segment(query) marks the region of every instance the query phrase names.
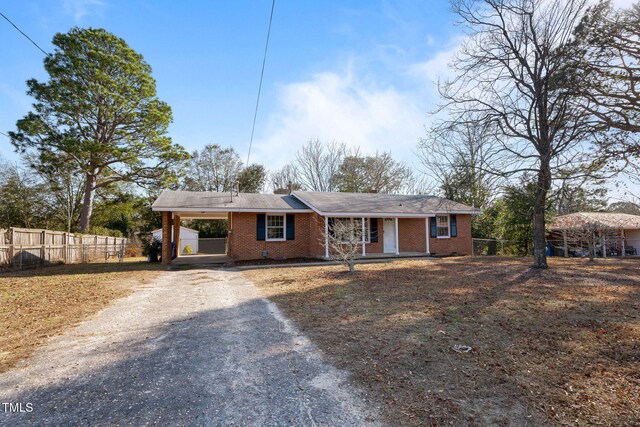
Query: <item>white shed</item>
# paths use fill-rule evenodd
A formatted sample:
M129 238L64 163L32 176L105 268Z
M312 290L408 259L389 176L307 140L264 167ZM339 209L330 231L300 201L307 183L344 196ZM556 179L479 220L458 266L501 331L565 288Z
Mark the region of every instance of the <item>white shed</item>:
M199 231L195 230L182 226L180 228L180 242L181 250L180 254L184 255L184 249L188 244L192 250L192 254L198 254L198 247ZM162 229L157 229L152 232L154 239L161 241L162 239ZM173 240L173 227L171 239Z

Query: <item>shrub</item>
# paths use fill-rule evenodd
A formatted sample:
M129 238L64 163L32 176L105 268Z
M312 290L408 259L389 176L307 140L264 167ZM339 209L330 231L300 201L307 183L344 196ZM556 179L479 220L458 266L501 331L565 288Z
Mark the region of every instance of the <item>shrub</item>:
M186 245L183 250L186 255L191 255L193 252L191 245Z
M157 262L161 254L161 250L162 242L158 240L152 238L144 242L142 254L149 257L150 262Z

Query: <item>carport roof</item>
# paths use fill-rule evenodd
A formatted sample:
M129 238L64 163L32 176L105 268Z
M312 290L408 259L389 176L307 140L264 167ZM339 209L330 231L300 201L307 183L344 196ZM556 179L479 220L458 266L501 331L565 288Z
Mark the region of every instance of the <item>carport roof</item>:
M297 199L289 195L244 193L216 192L203 192L183 191L164 190L152 206L153 211L190 212L271 212L312 212L307 206Z
M547 228L551 230L568 230L575 229L594 228L592 227L607 229L640 229L640 216L620 213L596 212L580 212L559 216L555 218Z

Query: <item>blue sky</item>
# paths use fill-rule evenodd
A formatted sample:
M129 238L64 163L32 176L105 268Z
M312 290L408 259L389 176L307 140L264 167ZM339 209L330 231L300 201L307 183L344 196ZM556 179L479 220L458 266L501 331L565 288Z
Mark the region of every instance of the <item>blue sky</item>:
M251 161L264 164L269 170L280 167L292 158L296 150L310 138L343 141L366 152L389 151L397 158L417 166L413 153L438 99L434 82L443 73L460 40L461 33L448 9L448 1L340 1L336 0L308 1L277 0ZM172 138L190 151L211 143L234 147L246 159L271 0L180 1L55 0L43 1L23 0L2 3L0 10L47 51L52 51L51 38L57 32L67 32L72 26L104 28L125 39L152 66L158 89L158 96L172 107L174 120L170 128ZM4 20L0 21L0 131L7 132L30 108L30 100L25 93L28 78L47 79L42 64L43 55ZM6 137L0 135L0 156L17 159Z
M386 1L302 1L280 0L276 4L269 51L251 162L264 162L271 168L282 165L309 138L342 140L365 151L390 150L399 158L410 159L434 100L432 82L418 68L449 48L457 35L446 2ZM171 105L175 117L169 131L174 140L191 151L211 142L233 147L245 158L248 147L271 0L203 2L87 0L25 1L3 4L2 11L48 52L52 50L51 39L56 32L66 32L73 26L103 27L123 38L151 64L157 83L159 97ZM30 100L25 94L27 78L45 79L41 53L3 20L0 24L0 54L3 59L0 77L0 130L7 132L29 110ZM12 158L6 138L2 137L2 155Z

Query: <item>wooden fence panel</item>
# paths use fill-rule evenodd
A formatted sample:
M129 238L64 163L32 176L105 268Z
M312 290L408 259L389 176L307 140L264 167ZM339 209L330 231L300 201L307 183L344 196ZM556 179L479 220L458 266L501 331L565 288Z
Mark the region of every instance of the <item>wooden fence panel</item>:
M20 269L31 266L55 263L74 263L106 260L111 257L123 258L127 239L107 236L85 235L77 235L65 232L37 229L11 228L7 230L0 230L0 268L7 268L11 267Z

